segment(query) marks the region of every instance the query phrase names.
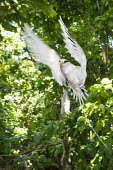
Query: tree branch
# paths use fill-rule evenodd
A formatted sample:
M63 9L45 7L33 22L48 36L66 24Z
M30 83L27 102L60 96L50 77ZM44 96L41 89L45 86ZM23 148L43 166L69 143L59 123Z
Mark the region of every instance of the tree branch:
M95 29L94 28L92 25L91 26L85 15L83 15L83 18L89 27L91 32Z
M104 63L106 64L107 62L107 55L106 48L106 44L102 43L101 44L100 36L97 35L97 38L100 45L102 49L102 58ZM90 29L90 32L92 32L95 28L91 25L90 24L88 21L86 16L84 15L83 14L83 18L87 24ZM100 8L98 0L96 1L98 9L99 11ZM100 15L101 15L101 14L100 13ZM104 33L105 35L105 32Z
M2 154L4 155L0 155L2 157L6 157L4 156L9 157L7 156L12 157L16 157L25 155L29 154L34 151L35 152L36 152L44 148L54 146L61 144L62 144L62 141L60 141L58 142L50 143L46 144L42 144L38 146L38 147L34 149L34 148L28 151L25 151L18 154L9 154L11 155L7 154L9 155Z
M100 10L100 6L98 0L96 0L96 5L97 3L98 10Z
M100 38L98 35L98 39L100 46L101 44L102 52L102 58L105 65L107 62L107 57L106 46L103 42L102 44Z
M62 147L63 151L61 159L61 166L65 165L64 164L64 161L63 163L65 156L66 152L65 148L64 141L62 141Z

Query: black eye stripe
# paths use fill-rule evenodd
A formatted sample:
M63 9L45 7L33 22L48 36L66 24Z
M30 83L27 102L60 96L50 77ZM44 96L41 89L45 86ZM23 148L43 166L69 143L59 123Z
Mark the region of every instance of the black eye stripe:
M65 60L64 63L65 63L69 61Z

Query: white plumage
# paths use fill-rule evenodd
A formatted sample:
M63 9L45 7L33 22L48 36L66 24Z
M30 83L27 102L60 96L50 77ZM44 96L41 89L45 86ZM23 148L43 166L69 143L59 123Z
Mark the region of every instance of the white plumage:
M82 49L79 45L70 35L68 31L61 18L60 17L59 21L61 28L63 32L62 34L64 38L64 41L66 44L65 48L66 47L68 51L71 55L80 65L81 66L75 66L65 59L60 59L59 55L57 54L55 50L52 49L47 45L37 36L35 34L26 23L24 26L24 34L26 35L25 39L27 44L28 44L30 50L35 57L38 58L41 63L48 65L51 70L53 75L56 80L61 86L64 85L66 86L66 82L68 82L68 86L73 92L74 96L76 96L76 101L77 101L81 104L83 103L83 99L87 99L85 97L86 94L87 96L87 91L85 90L84 85L86 78L86 58L84 53Z

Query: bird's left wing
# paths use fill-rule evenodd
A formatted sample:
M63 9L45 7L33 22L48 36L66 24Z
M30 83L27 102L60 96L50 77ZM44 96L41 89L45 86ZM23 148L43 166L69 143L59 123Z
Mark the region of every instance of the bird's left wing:
M58 20L60 24L61 28L63 32L62 34L64 38L64 42L66 43L66 46L65 46L68 50L71 55L71 57L72 57L80 64L82 68L86 69L86 58L84 53L82 49L78 43L72 38L68 31L68 30L63 22L61 16L59 20Z
M57 54L55 50L52 49L48 46L37 36L35 34L30 28L28 24L25 24L23 29L24 29L25 40L30 50L34 56L35 57L39 59L39 63L40 62L50 67L51 70L54 77L59 84L62 85L65 83L65 78L62 72L61 71L59 63L59 58L60 58L58 54Z

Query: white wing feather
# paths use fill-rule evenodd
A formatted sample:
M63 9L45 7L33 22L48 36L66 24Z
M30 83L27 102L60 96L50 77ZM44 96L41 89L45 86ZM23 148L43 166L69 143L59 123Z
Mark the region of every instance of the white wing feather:
M28 46L35 57L39 59L39 63L40 62L44 64L49 66L51 70L53 75L57 82L61 85L65 84L65 80L66 81L64 76L60 69L59 61L60 57L58 55L55 50L52 49L48 46L37 36L35 34L30 28L27 23L26 25L25 23L23 30L24 28L24 33L26 37L25 36L25 40L28 45Z
M71 57L72 57L80 64L82 68L86 69L86 58L84 53L82 49L78 43L72 38L68 31L68 30L64 24L60 16L59 22L61 27L61 28L63 32L62 34L64 38L64 42L66 43L66 46L65 46L68 50L71 55Z

